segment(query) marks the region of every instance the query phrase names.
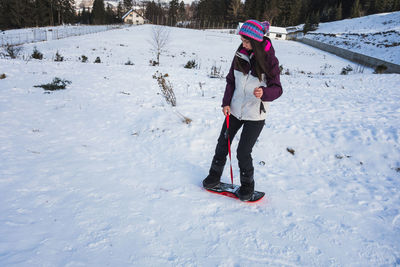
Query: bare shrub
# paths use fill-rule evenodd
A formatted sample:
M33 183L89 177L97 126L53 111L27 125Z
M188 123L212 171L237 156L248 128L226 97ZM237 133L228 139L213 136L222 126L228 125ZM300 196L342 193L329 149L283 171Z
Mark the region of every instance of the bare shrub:
M58 50L57 53L56 53L54 61L59 62L60 62L64 61L64 57L59 54Z
M223 72L221 72L221 66L217 67L215 63L211 68L211 71L209 77L212 78L223 78Z
M192 121L193 120L185 116L178 111L175 111L178 116L180 117L182 122L189 125Z
M198 65L195 60L189 60L184 67L185 68L191 69L196 68L197 68Z
M88 61L88 57L84 55L82 55L79 59L82 63L86 63Z
M40 87L44 89L45 90L51 91L60 90L66 89L66 86L72 82L64 79L61 79L57 77L55 77L52 82L47 84L36 85L33 87Z
M202 94L202 97L204 97L204 92L203 85L206 83L199 82L199 86Z
M14 45L7 44L4 48L3 46L3 52L0 53L1 56L4 57L8 57L12 59L13 59L17 58L23 49L23 47Z
M173 90L173 88L170 82L165 79L167 76L168 78L168 74L162 75L164 74L160 73L157 71L153 76L153 78L157 80L158 83L162 93L167 103L171 104L174 108L176 105L176 99L175 94Z
M129 58L128 61L124 64L127 65L134 65L134 64Z
M354 70L353 69L350 65L345 66L347 67L342 68L342 70L340 74L342 75L346 75L350 72Z
M382 74L386 72L387 68L388 67L382 64L380 65L378 65L375 69L374 73L377 74Z
M152 64L154 65L152 66L159 65L160 60L160 56L169 41L169 36L170 32L167 27L163 26L153 26L152 31L151 41L150 42L153 48L153 50L156 54L156 64Z
M43 58L43 54L38 50L36 46L35 46L32 54L31 57L35 59L42 60Z

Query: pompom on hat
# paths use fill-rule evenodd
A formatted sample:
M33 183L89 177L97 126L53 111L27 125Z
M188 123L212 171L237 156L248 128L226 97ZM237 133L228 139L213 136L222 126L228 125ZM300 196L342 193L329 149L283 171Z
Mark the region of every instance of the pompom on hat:
M253 39L259 42L262 42L263 40L264 35L269 31L270 24L268 21L260 22L256 20L247 20L242 26L239 31L239 35L243 35Z

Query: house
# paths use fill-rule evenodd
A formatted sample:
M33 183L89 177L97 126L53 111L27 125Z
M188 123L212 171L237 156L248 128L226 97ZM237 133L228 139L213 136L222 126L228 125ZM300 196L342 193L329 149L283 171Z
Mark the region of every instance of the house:
M266 34L267 37L282 40L286 40L287 34L286 28L281 27L277 27L271 26L269 28L269 32L267 33ZM240 29L243 24L244 23L239 23L238 27L237 27L236 32L238 35L238 33Z
M265 35L267 36L272 39L272 38L275 39L282 40L286 40L287 35L287 31L286 28L280 27L278 27L270 26L269 32Z
M136 11L132 9L131 8L122 18L123 22L126 24L140 25L145 23L145 19Z

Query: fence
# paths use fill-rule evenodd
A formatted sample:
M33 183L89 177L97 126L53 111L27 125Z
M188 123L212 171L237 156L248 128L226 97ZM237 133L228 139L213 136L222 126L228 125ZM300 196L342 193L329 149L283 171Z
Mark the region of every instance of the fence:
M21 45L21 44L60 39L65 38L72 36L77 36L94 33L106 31L123 27L122 25L97 25L95 26L64 26L48 28L28 29L21 30L17 30L0 33L0 46L13 45Z
M10 33L4 32L0 34L0 46L11 45L18 45L26 43L45 41L47 40L47 35L46 30L40 29L32 29L34 30L12 33Z
M349 60L359 63L366 66L375 68L381 65L383 65L387 67L386 73L400 73L400 65L389 62L379 59L354 52L338 47L317 41L306 38L297 39L297 40L306 44L328 52Z
M120 28L123 26L121 25L100 25L96 26L78 26L68 27L64 29L62 28L56 28L52 30L52 38L53 40L60 39L72 36L77 36L89 34L106 31L115 29Z
M167 18L163 16L155 16L151 19L150 19L148 23L155 25L159 25L166 26L183 28L198 29L202 30L207 29L235 29L239 26L237 22L219 22L204 20L183 21L175 21L171 19Z

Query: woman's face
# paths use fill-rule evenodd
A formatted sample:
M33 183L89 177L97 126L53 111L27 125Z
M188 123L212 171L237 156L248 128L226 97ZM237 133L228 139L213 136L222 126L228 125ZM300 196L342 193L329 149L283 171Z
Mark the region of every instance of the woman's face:
M242 43L244 48L249 51L253 49L252 48L250 41L246 39L241 36Z

